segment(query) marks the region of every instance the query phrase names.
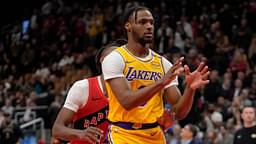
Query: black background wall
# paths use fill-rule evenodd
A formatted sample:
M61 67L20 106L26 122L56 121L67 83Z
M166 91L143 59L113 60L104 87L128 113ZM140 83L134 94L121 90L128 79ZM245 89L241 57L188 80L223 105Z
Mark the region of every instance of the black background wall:
M13 23L18 20L22 19L24 16L29 15L32 13L34 8L40 8L44 2L47 0L2 0L0 4L0 27L2 27L8 24Z

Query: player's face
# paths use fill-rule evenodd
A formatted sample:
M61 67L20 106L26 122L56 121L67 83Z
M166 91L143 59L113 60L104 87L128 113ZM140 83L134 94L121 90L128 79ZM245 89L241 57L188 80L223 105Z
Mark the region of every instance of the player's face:
M248 107L244 109L242 113L242 118L244 121L245 122L253 122L255 119L255 112L253 108L252 107Z
M154 28L154 20L152 14L147 10L141 10L137 12L137 15L135 19L135 13L132 19L132 28L131 32L133 37L135 41L143 45L148 44L146 43L151 43L153 42Z

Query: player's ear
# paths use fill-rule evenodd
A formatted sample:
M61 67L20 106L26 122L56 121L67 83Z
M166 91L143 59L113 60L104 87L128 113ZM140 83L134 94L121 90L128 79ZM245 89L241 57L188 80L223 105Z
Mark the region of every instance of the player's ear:
M125 29L129 32L131 31L131 25L128 21L125 25Z

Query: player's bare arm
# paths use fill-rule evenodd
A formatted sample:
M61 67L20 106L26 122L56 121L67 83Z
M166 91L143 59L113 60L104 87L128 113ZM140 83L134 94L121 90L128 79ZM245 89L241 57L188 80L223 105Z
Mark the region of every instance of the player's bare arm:
M165 96L169 97L168 98L169 103L173 105L171 112L175 113L175 117L178 119L182 119L186 117L190 110L192 106L193 101L195 92L195 90L203 86L204 85L209 83L208 77L209 73L208 66L207 66L202 63L201 63L196 70L191 73L188 66L186 65L184 66L185 72L186 83L186 87L184 91L183 96L181 96L181 94L179 90L176 86L172 86L166 89L165 92Z
M70 141L75 139L85 141L87 141L93 144L93 143L101 141L99 137L101 137L103 136L103 132L101 129L93 127L88 127L87 129L83 130L81 130L70 128L68 126L71 122L72 118L75 113L75 112L65 108L62 108L57 117L55 122L53 126L52 133L55 138L58 138L64 140Z
M130 110L146 102L151 98L158 92L164 88L167 85L176 78L176 76L180 74L183 71L182 62L184 59L183 57L179 59L167 73L167 74L163 76L163 78L155 83L148 86L135 91L130 88L125 77L120 77L107 80L109 83L112 90L116 96L121 105L127 110Z

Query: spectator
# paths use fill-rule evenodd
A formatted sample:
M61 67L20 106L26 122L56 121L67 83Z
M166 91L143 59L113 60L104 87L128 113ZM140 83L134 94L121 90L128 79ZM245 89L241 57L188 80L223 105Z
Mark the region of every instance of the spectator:
M222 142L222 144L233 144L234 135L230 132L228 131L226 125L224 125L220 127L220 131L223 139Z
M4 113L4 120L1 128L0 129L0 133L1 137L0 142L3 144L13 144L21 142L21 139L23 136L22 132L19 126L15 123L14 122L11 118L11 115L8 113Z
M232 96L230 100L232 100L234 98L239 96L242 90L243 86L242 84L243 84L241 79L236 79L234 82L234 88L232 90Z
M185 40L187 37L186 32L184 30L182 25L180 21L176 23L177 25L176 32L175 30L174 37L174 46L178 48L180 49L178 50L182 51L180 52L184 54L185 52Z
M232 89L231 88L232 84L231 86L232 80L233 79L224 79L222 83L221 90L221 97L222 95L225 99L232 100Z
M12 116L14 111L14 107L12 105L12 100L9 98L8 97L5 101L5 104L2 108L3 112L8 113Z
M256 62L256 35L253 35L252 39L251 40L250 46L249 47L248 56L251 60L251 64L254 64L255 66Z
M252 33L252 29L248 26L248 20L245 18L241 18L240 21L240 26L238 27L237 40L236 38L239 47L243 48L246 51L244 52L248 52L248 50L250 43L250 38Z
M205 137L204 144L222 144L218 141L217 136L217 132L213 130L207 132Z
M169 129L166 133L167 140L167 144L177 144L178 141L180 141L180 137L181 127L178 123L174 125L173 126L173 127Z
M157 30L157 34L156 41L157 41L158 53L162 54L167 51L166 48L168 48L169 44L168 46L169 39L173 37L173 31L168 25L167 20L168 22L168 17L162 20L163 21L160 28Z
M229 67L231 71L231 72L236 73L242 71L242 72L246 72L247 69L248 71L248 62L246 57L242 51L238 49L236 50L235 51L233 57L229 65Z
M4 113L1 109L0 112L0 130L3 125L4 121L5 117L4 119ZM0 137L0 139L1 139L1 138Z
M242 128L235 133L234 142L234 144L255 144L256 142L256 130L255 111L254 107L244 107L242 111L241 117L243 121L243 125Z
M198 131L196 126L192 125L193 124L189 124L187 125L183 128L182 129L180 134L181 136L181 144L203 144L201 139L199 139L195 136L197 136L197 131Z
M212 103L215 103L217 100L217 96L218 98L221 94L221 87L219 81L219 72L216 70L212 70L210 76L210 82L209 84L205 86L204 93L205 101Z

